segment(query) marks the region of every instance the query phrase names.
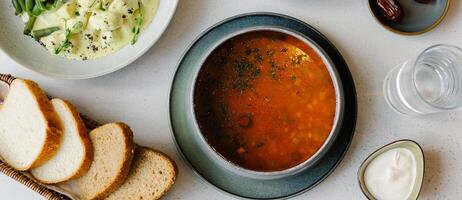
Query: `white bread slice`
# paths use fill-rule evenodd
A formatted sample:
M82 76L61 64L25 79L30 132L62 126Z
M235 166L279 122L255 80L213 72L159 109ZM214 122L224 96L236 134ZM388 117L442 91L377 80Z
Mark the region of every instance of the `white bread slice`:
M77 184L80 192L80 198L83 200L102 199L108 196L112 192L119 188L123 183L127 176L133 159L134 151L133 133L128 126L122 123L112 123L101 126L90 132L90 138L93 145L94 155L94 159L87 174L83 176L79 179Z
M56 155L47 162L41 166L32 170L31 171L32 176L43 183L50 184L58 183L82 176L87 172L93 159L93 151L89 136L85 126L74 106L68 102L60 99L52 99L51 102L63 125L63 141Z
M175 164L169 157L162 153L145 147L136 147L134 158L130 172L124 184L117 190L108 196L105 200L127 200L131 199L135 200L154 200L159 199L171 188L175 181L177 174L177 169Z
M0 156L14 169L22 171L37 167L44 163L54 156L61 142L62 130L61 123L48 98L45 94L35 82L27 80L16 79L12 82L7 96L3 104L0 108Z

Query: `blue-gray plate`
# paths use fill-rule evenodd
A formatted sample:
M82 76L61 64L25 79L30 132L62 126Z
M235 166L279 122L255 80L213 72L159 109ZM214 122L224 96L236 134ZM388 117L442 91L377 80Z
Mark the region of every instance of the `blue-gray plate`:
M415 35L424 33L429 31L435 28L443 20L446 15L448 11L450 6L451 0L432 0L431 3L425 4L419 3L414 0L398 0L402 7L404 11L404 16L402 20L398 23L392 22L384 18L377 6L377 0L369 0L369 4L371 12L379 22L382 25L386 28L391 31L399 34L410 35Z
M339 51L319 32L309 25L297 19L287 16L271 13L250 13L227 19L208 29L195 40L180 60L171 88L170 99L170 118L174 141L184 161L203 179L220 190L239 198L258 199L276 199L294 197L314 187L326 178L336 167L342 159L353 137L357 116L357 107L355 87L353 80L347 65ZM344 112L340 127L340 132L323 157L314 165L295 175L276 179L263 180L237 175L224 168L208 156L203 144L200 140L198 129L194 121L191 98L196 76L203 62L212 50L231 35L250 29L259 27L270 27L285 30L294 33L315 43L336 69L341 83L341 89L344 93Z

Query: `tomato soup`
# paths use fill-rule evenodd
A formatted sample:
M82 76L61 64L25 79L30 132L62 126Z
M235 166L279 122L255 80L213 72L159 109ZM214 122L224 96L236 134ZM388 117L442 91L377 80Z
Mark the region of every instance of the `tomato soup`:
M336 92L329 71L318 53L304 42L292 36L282 33L270 31L255 31L236 36L222 44L207 58L199 73L194 92L194 109L201 132L209 144L223 157L241 167L252 170L265 172L280 171L293 167L305 161L314 155L322 146L330 134L333 127L336 110Z

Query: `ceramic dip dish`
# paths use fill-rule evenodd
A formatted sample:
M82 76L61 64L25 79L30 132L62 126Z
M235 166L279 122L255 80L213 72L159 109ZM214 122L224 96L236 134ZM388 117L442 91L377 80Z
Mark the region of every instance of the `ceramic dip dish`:
M425 163L423 151L417 143L411 140L399 140L384 146L371 154L361 165L358 172L358 178L361 189L364 195L370 200L379 199L404 199L413 200L417 199L421 189L424 175Z

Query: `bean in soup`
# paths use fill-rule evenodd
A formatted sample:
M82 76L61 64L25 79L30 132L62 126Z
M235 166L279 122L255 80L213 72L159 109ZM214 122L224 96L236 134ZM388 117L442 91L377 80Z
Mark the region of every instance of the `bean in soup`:
M207 59L199 73L194 93L194 107L196 116L201 132L211 146L226 159L246 169L265 172L280 171L291 168L303 162L313 156L321 147L329 136L333 126L336 109L336 92L330 74L320 56L309 46L302 41L287 34L270 31L256 31L237 36L220 45Z

